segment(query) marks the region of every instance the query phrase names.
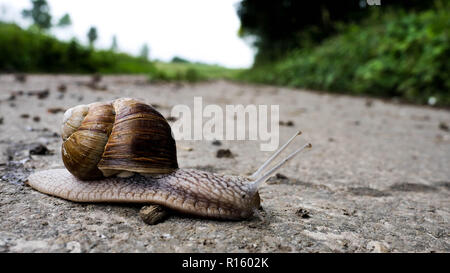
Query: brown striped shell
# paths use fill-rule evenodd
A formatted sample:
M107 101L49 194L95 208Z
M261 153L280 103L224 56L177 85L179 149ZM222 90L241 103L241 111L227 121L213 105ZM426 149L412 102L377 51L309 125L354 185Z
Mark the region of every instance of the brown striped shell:
M126 172L136 172L146 174L169 174L178 168L175 139L174 141L170 126L163 116L151 106L130 98L122 98L109 102L101 102L77 106L66 111L62 127L62 157L65 167L75 176L83 180L96 179Z

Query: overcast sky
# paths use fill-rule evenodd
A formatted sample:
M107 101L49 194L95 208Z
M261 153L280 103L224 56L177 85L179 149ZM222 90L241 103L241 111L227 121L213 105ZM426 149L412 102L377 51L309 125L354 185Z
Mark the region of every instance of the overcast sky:
M117 36L119 50L136 55L145 42L150 48L150 58L169 61L176 55L194 61L198 61L235 68L251 67L254 52L249 45L237 36L240 23L235 7L240 0L222 0L218 1L204 0L64 0L48 0L55 24L59 18L66 13L70 14L72 21L72 27L52 31L58 38L68 40L75 35L81 43L87 44L86 34L91 26L97 26L99 37L95 46L102 48L110 48L113 35ZM30 23L20 18L20 10L31 7L30 0L0 0L0 19L13 20L26 27Z

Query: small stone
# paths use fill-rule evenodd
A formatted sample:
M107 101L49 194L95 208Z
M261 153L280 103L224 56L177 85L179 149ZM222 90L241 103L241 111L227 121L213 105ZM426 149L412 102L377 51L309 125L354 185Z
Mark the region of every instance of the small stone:
M187 151L193 151L193 148L188 146L185 146L180 144L176 144L177 149L179 149Z
M294 126L294 122L292 121L283 122L285 121L279 121L279 125L282 126L286 126L290 127Z
M47 147L42 144L38 144L30 149L29 152L32 155L49 155L53 153L47 148Z
M65 112L65 109L61 108L57 107L59 108L48 108L47 110L49 113L56 114L60 112Z
M275 177L278 179L288 179L288 177L280 173L277 173Z
M21 115L20 116L20 117L26 119L30 117L30 115L28 114L23 114Z
M448 125L444 122L440 122L439 126L439 130L440 129L444 131L448 131L446 132L450 131L450 129Z
M177 118L172 116L168 116L166 119L167 121L172 122L176 121L177 119Z
M47 89L42 91L41 91L37 93L38 100L39 99L43 99L47 98L49 94L49 90Z
M212 140L212 145L219 146L223 145L222 144L222 142L218 140L214 140L213 142Z
M150 206L145 206L140 209L139 215L144 222L150 225L153 225L158 223L165 219L168 214L167 210L163 207L159 205L148 205Z
M38 99L44 99L48 97L49 95L49 91L48 89L44 89L44 90L33 91L29 91L28 94L28 96L37 96Z
M3 124L4 120L4 118L2 117L0 117L0 125Z
M219 149L217 152L216 157L219 158L234 158L234 156L230 150L228 149Z
M310 215L308 210L301 208L300 208L296 211L296 215L300 216L301 218L306 219L310 218Z
M22 73L19 73L14 75L15 80L22 83L26 82L27 76L26 78L26 74Z
M102 79L102 75L98 73L96 73L91 76L91 81L94 83L99 83Z
M276 184L289 182L289 178L286 176L280 173L277 173L276 175L272 177L267 180L267 184Z
M65 93L67 89L67 86L64 84L60 84L58 87L58 91L62 93Z
M34 116L33 119L34 122L39 122L40 121L40 117L38 116Z

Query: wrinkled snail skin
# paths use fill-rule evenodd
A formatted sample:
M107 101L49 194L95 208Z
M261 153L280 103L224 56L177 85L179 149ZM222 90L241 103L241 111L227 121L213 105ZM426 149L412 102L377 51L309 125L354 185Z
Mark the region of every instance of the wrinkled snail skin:
M168 175L162 175L155 177L144 176L137 174L131 177L125 178L114 177L98 180L84 181L77 178L65 169L53 169L34 173L28 179L28 184L38 191L65 199L78 202L109 202L158 204L183 213L210 218L237 220L250 217L260 206L260 198L258 193L248 188L248 179L243 177L213 174L208 172L190 169L179 169Z

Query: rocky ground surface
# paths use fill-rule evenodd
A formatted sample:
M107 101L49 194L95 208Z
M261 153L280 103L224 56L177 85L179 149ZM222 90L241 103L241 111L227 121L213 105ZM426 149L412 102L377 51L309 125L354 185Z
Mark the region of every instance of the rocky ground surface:
M426 107L403 105L372 99L333 95L278 87L245 85L221 81L193 84L169 83L148 83L145 77L131 76L104 77L95 79L90 76L53 76L39 75L20 77L2 75L0 81L0 252L449 252L450 186L450 112ZM37 192L25 184L28 175L34 171L63 167L60 154L60 124L64 111L74 105L113 99L125 96L139 98L154 105L164 116L169 117L173 106L180 104L193 105L195 96L202 96L204 105L251 104L280 105L280 143L285 141L299 128L305 133L294 146L310 141L314 148L288 163L279 173L260 189L263 210L250 219L243 221L220 221L173 215L163 222L153 226L145 224L139 217L140 206L125 204L81 204L60 199ZM247 174L256 169L272 153L260 151L259 141L193 141L179 140L178 161L180 166L231 174Z

